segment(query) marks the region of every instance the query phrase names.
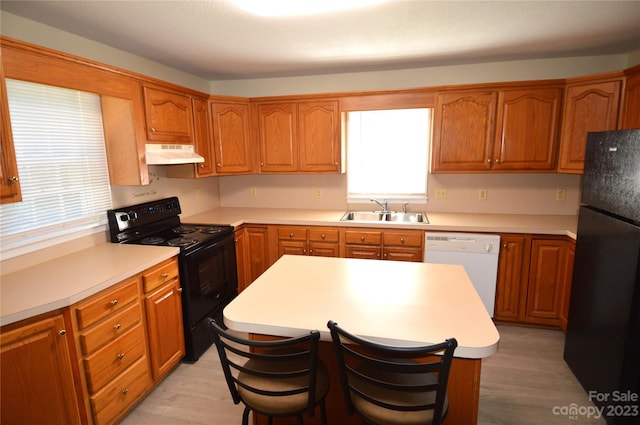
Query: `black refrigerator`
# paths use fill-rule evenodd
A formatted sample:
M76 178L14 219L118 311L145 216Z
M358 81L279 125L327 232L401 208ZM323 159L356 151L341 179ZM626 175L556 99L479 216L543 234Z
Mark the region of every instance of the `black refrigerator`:
M577 235L570 306L564 352L564 358L596 406L602 409L608 424L640 424L640 320L640 129L588 133Z

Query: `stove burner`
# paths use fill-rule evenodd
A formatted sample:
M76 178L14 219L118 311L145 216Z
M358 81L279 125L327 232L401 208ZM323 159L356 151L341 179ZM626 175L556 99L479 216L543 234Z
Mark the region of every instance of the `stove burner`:
M192 238L178 237L180 238L175 238L168 241L167 243L169 246L182 247L190 246L191 245L198 242L196 239Z
M173 229L173 233L174 232L178 234L187 234L195 232L198 229L194 226L185 225L181 225Z
M149 237L143 238L140 242L141 244L146 245L160 245L164 243L166 239L162 237L155 237L151 236L153 237Z
M223 231L224 230L219 227L209 226L205 227L202 227L199 229L201 233L206 234L213 234L218 233Z

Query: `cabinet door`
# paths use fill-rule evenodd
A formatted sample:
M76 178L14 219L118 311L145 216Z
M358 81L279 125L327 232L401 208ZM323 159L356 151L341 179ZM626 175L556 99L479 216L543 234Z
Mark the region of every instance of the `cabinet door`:
M437 95L434 119L432 165L432 172L471 171L491 170L492 152L497 96L497 92L466 92L464 93L442 93Z
M8 102L6 94L6 87L2 61L0 61L0 124L1 128L0 133L0 203L20 202L22 199L15 154L10 119L8 111Z
M214 151L217 174L236 174L253 172L253 157L251 145L249 117L249 106L245 103L224 103L210 102Z
M354 245L347 244L345 247L345 257L348 258L374 259L379 260L382 256L382 250L381 246L377 245Z
M299 172L340 172L341 151L339 110L337 101L327 101L323 102L298 102Z
M298 146L297 123L297 110L296 103L278 103L274 104L257 104L258 137L260 148L260 171L265 172L294 172L298 170Z
M211 132L209 121L208 102L200 99L193 99L194 143L195 152L204 157L204 162L195 164L195 168L197 177L204 177L214 175L214 157L212 149Z
M525 314L527 321L540 324L558 325L559 321L564 285L566 262L566 242L562 240L550 240L533 238L531 248L531 259L527 297L527 302Z
M624 105L621 129L629 129L640 128L640 64L626 71L627 77L624 98Z
M278 243L278 256L280 257L286 254L293 255L308 255L307 241L299 241L279 240Z
M238 282L238 293L242 292L247 286L249 282L248 259L248 255L246 241L245 243L246 233L244 227L243 227L236 230L234 234L236 253L236 259Z
M151 293L146 295L145 300L150 351L153 379L156 381L164 376L176 366L185 354L181 293L180 283L178 279L174 280Z
M72 333L67 333L63 314L57 314L7 331L3 330L0 360L0 383L1 397L0 422L4 424L80 424L78 401L75 390L69 346Z
M565 267L565 273L563 281L562 302L560 313L560 327L565 333L567 329L570 302L573 272L573 268L575 256L575 240L567 241L567 251Z
M144 96L146 123L147 129L147 140L151 142L165 142L183 144L188 144L192 143L192 109L190 97L186 95L173 92L159 88L153 88L144 86Z
M501 91L499 94L495 141L493 151L493 170L546 171L554 171L556 163L556 152L561 88L533 88L519 90Z
M568 85L564 103L563 122L561 136L560 156L558 168L558 172L574 173L581 174L583 171L587 136L587 132L598 131L616 130L617 126L621 87L622 83L621 79L590 84Z
M499 258L497 278L496 299L494 315L495 320L517 321L521 319L522 303L522 298L525 294L526 282L526 277L530 243L530 239L527 235L519 234L501 234L501 246Z
M249 275L249 284L262 274L271 264L270 243L269 230L267 226L246 226L245 242L248 248L249 256L248 266L249 270L248 277Z
M383 250L383 259L386 260L402 261L415 262L423 262L423 253L422 249L418 248L404 247L389 247L385 246Z
M333 257L340 257L339 247L338 243L314 242L309 242L309 246L308 255L312 256Z

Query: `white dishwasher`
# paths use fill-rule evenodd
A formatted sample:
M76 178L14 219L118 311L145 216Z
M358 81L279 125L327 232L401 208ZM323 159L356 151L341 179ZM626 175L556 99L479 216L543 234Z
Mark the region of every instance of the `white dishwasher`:
M498 260L500 245L500 235L465 233L426 232L425 239L425 245L424 262L430 263L463 265L490 316L493 317L494 309Z

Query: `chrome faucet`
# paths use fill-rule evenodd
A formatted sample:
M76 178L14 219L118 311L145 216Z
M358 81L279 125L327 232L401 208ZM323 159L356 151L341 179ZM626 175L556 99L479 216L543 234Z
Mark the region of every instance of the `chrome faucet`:
M389 211L388 208L388 204L386 199L385 199L381 202L375 199L370 199L371 202L375 202L381 209L382 207L382 212L385 213Z

